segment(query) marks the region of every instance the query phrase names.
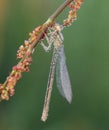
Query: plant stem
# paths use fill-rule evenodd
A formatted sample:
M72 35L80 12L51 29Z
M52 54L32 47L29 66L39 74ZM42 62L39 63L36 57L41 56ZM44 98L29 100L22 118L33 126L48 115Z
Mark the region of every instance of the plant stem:
M44 26L41 32L38 37L34 42L32 45L32 49L35 48L38 43L46 30L47 30L50 25L51 24L52 24L55 19L66 7L67 6L73 1L75 0L67 0L61 5L60 6L48 19L43 25Z
M50 21L54 21L54 20L65 8L65 7L69 5L73 0L66 0L54 13L48 18L52 20Z

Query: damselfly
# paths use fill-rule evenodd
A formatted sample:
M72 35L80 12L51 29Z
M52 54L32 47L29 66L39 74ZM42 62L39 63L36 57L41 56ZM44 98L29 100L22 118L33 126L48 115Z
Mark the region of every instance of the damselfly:
M46 121L48 115L49 107L49 106L51 95L53 83L55 71L56 69L56 76L57 88L58 88L61 95L70 103L71 103L72 97L71 83L70 80L66 64L66 60L64 52L63 36L61 32L63 28L62 26L56 23L53 27L49 29L49 33L46 35L45 36L47 41L49 45L47 48L42 42L41 44L46 51L50 50L51 49L51 45L53 45L54 49L53 48L53 53L50 69L48 80L48 82L46 92L44 106L41 119L42 121Z

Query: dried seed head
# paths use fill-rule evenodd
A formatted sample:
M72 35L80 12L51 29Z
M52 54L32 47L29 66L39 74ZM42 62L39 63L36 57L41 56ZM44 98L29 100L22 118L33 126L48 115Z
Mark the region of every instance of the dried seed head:
M2 92L0 96L2 100L9 100L9 95L7 90L2 90Z
M74 0L73 2L69 4L70 12L69 10L68 18L63 21L63 26L70 26L75 19L76 21L77 15L76 14L78 10L79 10L81 5L83 1L84 0Z

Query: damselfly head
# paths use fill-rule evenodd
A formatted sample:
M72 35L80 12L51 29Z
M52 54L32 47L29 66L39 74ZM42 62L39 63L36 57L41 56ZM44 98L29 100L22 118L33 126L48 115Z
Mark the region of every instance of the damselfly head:
M54 27L54 31L55 30L59 32L61 32L63 29L63 25L61 25L57 23L55 23Z

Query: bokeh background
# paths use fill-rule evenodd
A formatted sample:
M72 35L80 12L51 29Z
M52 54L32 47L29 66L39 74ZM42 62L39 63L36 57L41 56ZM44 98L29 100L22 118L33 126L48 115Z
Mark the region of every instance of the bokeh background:
M63 31L66 57L67 57L67 63L72 85L73 93L74 94L72 103L73 104L69 105L66 100L61 97L56 87L56 84L54 80L52 97L50 107L49 116L47 122L43 123L40 119L43 106L46 87L48 76L51 57L53 53L45 53L41 46L38 45L35 52L33 56L33 60L30 71L29 73L24 73L22 78L16 86L16 92L14 96L8 101L4 101L0 103L0 130L109 130L109 57L109 16L109 1L107 0L104 1L100 0L85 0L81 8L78 12L78 18L71 27L67 28ZM45 22L47 19L54 11L64 0L0 0L0 82L4 82L10 71L13 65L17 64L16 55L17 50L20 45L23 44L23 41L28 38L28 33L32 31L35 27ZM65 10L59 17L56 21L60 21L66 17L67 12Z

